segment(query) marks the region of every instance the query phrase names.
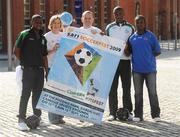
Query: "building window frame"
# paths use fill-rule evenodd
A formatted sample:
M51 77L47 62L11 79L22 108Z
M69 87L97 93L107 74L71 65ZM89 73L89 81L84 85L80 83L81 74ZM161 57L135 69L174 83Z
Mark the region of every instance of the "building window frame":
M140 1L136 2L135 7L135 16L140 15L140 2L138 2Z
M30 11L30 0L24 0L24 29L26 29L30 28L30 14L31 16Z

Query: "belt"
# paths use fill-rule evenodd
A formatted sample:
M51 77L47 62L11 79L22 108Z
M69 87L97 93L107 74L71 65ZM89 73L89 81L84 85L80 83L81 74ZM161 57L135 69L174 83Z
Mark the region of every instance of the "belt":
M45 67L41 66L21 66L22 69L43 69Z

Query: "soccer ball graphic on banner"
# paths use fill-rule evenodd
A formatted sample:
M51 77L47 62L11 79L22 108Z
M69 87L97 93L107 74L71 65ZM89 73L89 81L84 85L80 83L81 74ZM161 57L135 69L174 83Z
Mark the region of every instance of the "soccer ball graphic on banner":
M92 53L90 52L91 51L85 48L83 48L78 50L77 50L74 56L76 64L80 66L83 66L84 67L88 65L92 62L92 57L93 59Z
M72 49L65 54L65 56L68 62L78 79L81 84L84 85L89 78L92 73L98 64L102 57L97 51L87 44L88 43L82 42L84 43L79 43Z

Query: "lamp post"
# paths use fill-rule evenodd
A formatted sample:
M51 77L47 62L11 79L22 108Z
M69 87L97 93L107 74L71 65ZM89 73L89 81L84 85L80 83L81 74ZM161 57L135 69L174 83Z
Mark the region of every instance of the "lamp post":
M12 71L12 35L10 34L12 34L11 30L12 32L11 25L11 0L7 0L7 37L8 51L8 71Z
M173 19L174 25L174 35L175 39L174 43L175 45L175 50L177 50L177 28L178 30L177 25L177 0L174 0L173 2L174 6L173 4L174 10L174 21Z
M156 5L155 8L155 32L159 39L161 40L159 33L159 9L158 4L159 6L159 0L154 0Z

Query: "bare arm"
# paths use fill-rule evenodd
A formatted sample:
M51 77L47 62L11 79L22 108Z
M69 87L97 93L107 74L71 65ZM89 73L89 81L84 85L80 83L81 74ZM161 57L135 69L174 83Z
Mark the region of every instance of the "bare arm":
M126 56L130 56L132 52L131 49L131 48L127 43L124 50L124 52Z
M48 61L47 56L44 56L43 59L44 63L44 67L46 74L48 71Z
M21 56L21 52L20 48L14 47L14 53L18 60L19 58L19 61Z

